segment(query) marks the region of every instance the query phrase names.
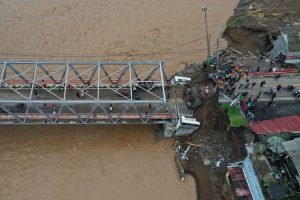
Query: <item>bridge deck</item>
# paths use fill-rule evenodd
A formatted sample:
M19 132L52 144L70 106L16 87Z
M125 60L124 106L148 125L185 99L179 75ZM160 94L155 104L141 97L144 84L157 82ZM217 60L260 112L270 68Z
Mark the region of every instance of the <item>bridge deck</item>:
M175 88L169 87L163 68L163 62L29 62L19 62L10 61L6 62L0 62L0 124L15 123L23 124L28 123L112 123L157 123L169 121L175 122L181 114L191 115L191 111L187 109L185 103L176 96Z
M0 88L0 98L3 99L8 100L6 103L2 103L8 111L2 109L0 116L0 122L4 123L9 121L14 121L18 123L36 123L40 121L48 120L50 123L69 122L71 121L77 123L95 123L100 121L108 123L120 123L125 121L128 123L155 123L163 120L167 120L171 121L177 118L177 112L176 97L173 90L168 90L168 101L166 104L144 91L140 90L136 92L140 100L130 101L126 100L124 97L106 89L101 90L101 96L98 101L86 95L82 98L78 98L74 89L68 89L66 99L68 99L67 104L60 100L55 100L56 97L41 88L36 88L38 96L34 95L30 101L22 100L21 96L17 96L16 93L12 93L8 88ZM25 96L29 95L31 89L26 89L25 88L18 91ZM89 88L88 94L93 97L98 90L95 88ZM52 92L58 95L63 92L56 88L55 87ZM161 94L161 89L152 92L157 95ZM112 107L112 111L110 111L110 106ZM26 104L30 102L30 106ZM20 102L15 100L21 100Z

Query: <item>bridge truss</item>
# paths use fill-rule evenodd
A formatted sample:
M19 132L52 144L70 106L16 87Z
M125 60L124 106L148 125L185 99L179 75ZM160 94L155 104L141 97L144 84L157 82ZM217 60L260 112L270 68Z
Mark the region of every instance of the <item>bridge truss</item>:
M0 124L40 124L45 123L56 124L75 123L79 124L98 123L110 123L114 124L123 123L160 123L177 119L175 102L169 99L171 93L168 89L167 81L162 62L22 62L8 61L6 62L0 62Z

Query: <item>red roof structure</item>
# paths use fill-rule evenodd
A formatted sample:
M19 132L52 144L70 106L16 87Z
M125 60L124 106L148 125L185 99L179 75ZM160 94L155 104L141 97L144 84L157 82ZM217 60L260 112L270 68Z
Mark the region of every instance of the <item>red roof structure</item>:
M292 116L284 117L267 120L256 122L250 122L249 126L255 133L259 135L264 134L270 134L286 132L299 133L300 133L300 115L294 115Z
M243 171L242 168L238 167L228 167L227 170L229 176L230 183L233 189L237 200L253 200L253 198L249 187Z
M298 70L294 68L289 68L287 69L279 70L272 72L274 71L270 72L255 72L249 74L252 76L272 76L278 74L289 74L298 73Z

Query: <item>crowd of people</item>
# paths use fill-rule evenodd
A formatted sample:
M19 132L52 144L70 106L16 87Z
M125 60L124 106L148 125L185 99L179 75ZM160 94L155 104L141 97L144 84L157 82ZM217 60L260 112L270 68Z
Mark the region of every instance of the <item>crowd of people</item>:
M282 86L281 81L281 74L277 74L273 75L276 84L272 83L273 87L270 89L269 84L266 88L266 80L258 79L252 79L250 71L250 67L245 67L235 66L231 64L223 71L217 71L209 76L215 81L217 89L235 101L236 105L240 107L243 112L247 115L252 113L255 109L255 105L258 100L263 93L265 97L270 99L266 104L265 109L273 104L274 100L277 96L277 93L284 89L284 90L289 91L294 91L295 86L289 85ZM254 95L249 96L251 88L254 91L258 91L258 93L255 97ZM253 72L261 70L258 66L256 70L251 69Z

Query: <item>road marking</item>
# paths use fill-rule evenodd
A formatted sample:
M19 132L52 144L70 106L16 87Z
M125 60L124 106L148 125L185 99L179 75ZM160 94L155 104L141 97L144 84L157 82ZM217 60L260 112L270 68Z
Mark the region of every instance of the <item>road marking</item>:
M295 84L288 84L291 85L296 86L300 86L300 82L299 84L297 83ZM275 85L263 85L266 86L277 86L279 84Z
M278 98L274 98L273 102L274 100L274 102L279 101L289 101L293 100L294 101L299 100L299 99L291 97L280 97ZM269 102L271 98L264 98L262 99L258 99L258 102ZM227 103L232 102L226 99L219 99L218 102L223 103Z

